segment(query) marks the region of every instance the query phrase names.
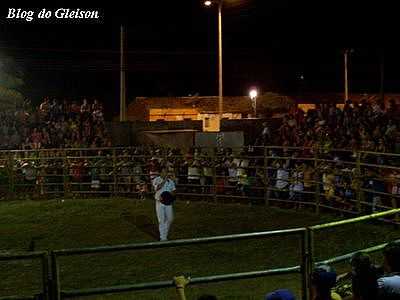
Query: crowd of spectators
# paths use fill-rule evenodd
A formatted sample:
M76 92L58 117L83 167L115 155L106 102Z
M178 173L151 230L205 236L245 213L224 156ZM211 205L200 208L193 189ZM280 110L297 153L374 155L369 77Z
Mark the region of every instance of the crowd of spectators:
M34 108L29 101L25 101L23 105L13 110L8 110L0 112L0 149L33 149L56 148L97 147L111 146L111 140L104 126L104 114L102 105L95 98L91 104L87 99L83 99L82 104L77 101L60 101L56 99L50 100L47 96L38 108Z
M0 179L5 186L10 173L7 168L12 167L15 186L27 184L33 186L43 194L69 191L73 192L133 195L138 194L143 198L151 195L151 181L159 173L162 168L166 168L177 184L177 192L187 198L195 197L217 197L227 199L245 199L255 204L264 204L266 197L271 200L291 200L297 208L315 202L315 193L319 193L320 204L347 211L356 211L358 200L362 201L362 208L369 213L390 207L397 207L400 193L400 172L393 168L378 168L374 165L357 167L357 160L350 151L332 151L319 153L319 161L312 160L313 155L296 148L270 149L265 157L264 148L254 147L245 147L240 150L227 148L221 149L205 149L195 148L185 151L181 149L150 147L134 147L136 148L116 149L71 150L59 149L47 150L41 153L42 158L37 159L37 153L28 151L16 152L11 160L7 153L0 153ZM391 166L400 165L400 160L396 157L386 163ZM365 157L367 161L380 160L374 154L373 158Z
M387 108L383 108L383 106L376 102L372 103L364 100L359 103L353 103L349 99L341 109L334 104L328 105L316 105L315 109L308 110L306 114L302 109L297 108L290 111L284 118L281 126L276 131L272 128L265 128L262 134L262 138L258 140L258 144L290 146L311 147L317 144L322 147L383 152L400 152L400 147L399 108L395 101L391 100Z
M270 148L266 154L262 147L248 146L241 149L204 149L196 148L189 150L152 147L137 147L113 154L111 150L92 150L93 153L79 152L74 159L63 160L64 151L54 150L45 154L61 158L34 165L32 160L26 159L23 152L14 159L15 174L24 180L43 184L52 183L51 189L62 189L53 183L62 184L61 175L65 174L68 182L80 183L80 191L90 190L106 192L134 193L138 192L142 195L150 191L150 180L165 166L175 178L180 193L225 197L239 196L249 197L251 201L264 203L266 194L268 199L293 200L299 203L313 201L316 190L321 194L321 203L345 210L356 210L357 191L364 190L360 199L367 203L369 211L376 211L379 205L388 207L399 206L396 202L400 193L400 172L393 168L375 168L374 164L400 165L397 158L390 159L381 155L363 154L360 158L355 154L357 150L374 150L380 152L395 152L398 146L397 141L400 135L397 124L397 105L392 101L387 110L382 110L379 105L363 101L359 104L352 104L349 100L342 109L332 106L319 106L305 113L299 109L289 112L278 129L265 124L259 140L264 145L284 145L281 149ZM0 143L3 147L24 149L98 147L112 146L105 128L102 105L95 100L90 104L85 98L82 103L50 100L46 98L37 110L31 110L28 102L14 114L3 112L0 121ZM373 167L361 167L356 165L358 159L370 163ZM293 150L288 146L306 147ZM347 151L337 151L333 148L347 149ZM318 155L319 161L313 161L314 156ZM386 196L381 193L386 193L395 197Z
M12 160L15 179L14 184L25 189L32 187L40 194L74 192L137 193L144 197L150 190L150 180L155 177L162 168L167 168L177 183L178 192L190 195L229 197L237 196L264 201L266 196L270 199L291 200L302 203L313 200L316 189L321 193L321 201L345 210L356 209L356 192L363 190L364 200L370 211L375 211L378 204L398 207L393 198L381 194L386 193L397 197L400 193L400 172L392 168L377 168L376 165L388 164L392 166L399 165L397 157L391 161L384 156L367 154L357 158L355 151L400 152L400 131L398 127L397 106L393 101L388 109L384 110L378 105L363 101L359 106L347 101L342 110L334 106L320 106L305 113L298 109L289 113L284 119L280 127L275 129L265 124L259 144L285 146L278 149L270 148L265 156L265 149L257 146L248 146L238 151L234 149L217 149L209 150L196 148L188 150L152 147L139 147L122 150L100 149L71 152L70 158L65 158L65 150L48 150L44 156L49 159L33 160L34 152L17 152ZM105 129L102 105L95 100L91 103L84 99L81 104L46 100L34 111L28 103L15 112L0 112L0 145L5 149L88 148L111 147L110 139ZM365 300L388 299L400 299L400 247L394 243L385 248L385 275L381 274L366 254L357 254L352 261L352 294L349 299ZM328 267L320 267L312 274L313 300L334 300L342 298L331 290L336 286L336 273ZM279 290L267 295L265 299L295 299L289 290ZM4 171L10 163L9 156L0 157ZM0 172L0 183L6 183L9 172ZM367 161L371 166L356 166L359 159ZM311 160L317 153L319 161ZM301 147L292 150L291 146ZM338 151L333 149L348 149Z

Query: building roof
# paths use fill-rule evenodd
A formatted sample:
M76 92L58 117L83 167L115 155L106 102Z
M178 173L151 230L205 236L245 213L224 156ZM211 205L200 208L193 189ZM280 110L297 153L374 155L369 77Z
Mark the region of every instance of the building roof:
M218 110L218 102L219 98L216 96L196 96L192 97L153 97L149 98L145 97L137 97L133 102L129 104L128 111L128 116L137 116L141 115L146 118L150 109L196 109L200 113L216 113ZM249 114L253 112L252 104L250 98L247 96L223 96L223 111L226 113L236 113ZM268 109L270 110L278 108L286 108L295 103L289 97L271 93L257 97L257 108L260 112Z
M192 97L137 97L134 101L129 104L128 111L128 116L129 120L149 120L150 109L195 109L199 113L207 114L212 113L217 113L218 109L218 96L194 96ZM290 96L273 93L267 93L257 97L257 110L261 115L266 111L283 111L287 109L292 105L297 103L302 104L333 103L343 103L343 93L307 93L300 95L292 95ZM250 114L254 111L249 96L224 96L223 101L223 109L224 113L233 113ZM352 94L348 97L355 102L359 102L363 99L370 101L376 101L380 99L380 94ZM397 103L400 103L400 94L385 94L385 102L391 99L395 99Z

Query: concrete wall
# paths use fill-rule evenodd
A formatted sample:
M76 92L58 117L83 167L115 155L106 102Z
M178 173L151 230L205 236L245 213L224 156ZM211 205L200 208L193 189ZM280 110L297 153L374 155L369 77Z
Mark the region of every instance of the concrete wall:
M192 120L185 120L183 121L177 121L167 122L163 121L149 122L144 121L126 122L107 122L106 127L112 138L113 145L118 146L131 146L136 145L141 142L137 140L140 132L147 131L174 130L179 130L190 129L200 131L202 131L203 126L202 121Z
M113 145L117 147L122 146L130 146L135 144L138 132L135 126L134 125L133 127L131 122L106 122L106 127L111 137Z
M221 125L221 131L226 132L239 131L243 131L244 135L244 142L246 145L254 143L257 137L261 135L263 128L263 122L267 122L271 128L276 129L281 125L281 119L268 118L270 119L223 119Z

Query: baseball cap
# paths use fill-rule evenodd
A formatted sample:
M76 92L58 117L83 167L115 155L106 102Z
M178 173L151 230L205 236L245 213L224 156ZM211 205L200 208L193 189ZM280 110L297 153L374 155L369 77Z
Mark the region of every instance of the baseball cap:
M265 300L295 300L295 298L292 292L286 289L280 289L266 295L265 298Z
M316 268L312 274L312 283L321 288L328 289L330 289L334 287L336 283L337 275L335 270L329 266L325 265L322 265L317 268Z

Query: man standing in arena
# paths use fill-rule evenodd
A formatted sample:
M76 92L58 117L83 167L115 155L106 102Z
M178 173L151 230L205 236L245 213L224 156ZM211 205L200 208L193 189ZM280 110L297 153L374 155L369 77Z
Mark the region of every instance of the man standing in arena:
M173 203L175 196L174 194L176 189L175 183L167 173L167 171L164 167L161 172L161 174L153 179L152 184L155 192L156 208L156 212L159 225L160 241L164 241L168 240L168 235L170 227L173 221Z

